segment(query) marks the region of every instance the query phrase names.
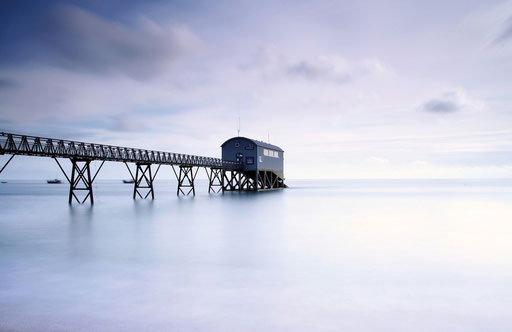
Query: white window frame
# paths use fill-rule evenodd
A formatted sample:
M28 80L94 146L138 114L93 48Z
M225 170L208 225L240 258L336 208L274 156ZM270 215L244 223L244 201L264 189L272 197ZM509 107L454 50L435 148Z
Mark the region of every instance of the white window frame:
M279 152L274 150L266 149L264 148L263 150L263 154L266 156L275 158L279 158Z

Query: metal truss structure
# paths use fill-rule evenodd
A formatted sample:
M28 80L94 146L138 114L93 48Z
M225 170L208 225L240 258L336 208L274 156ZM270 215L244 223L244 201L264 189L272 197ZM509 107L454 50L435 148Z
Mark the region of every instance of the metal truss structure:
M193 167L191 166L179 165L179 172L176 172L174 165L172 168L178 182L177 193L178 197L181 194L187 197L191 192L195 197L195 187L194 182L199 169L198 167L194 173Z
M244 171L242 163L215 158L124 147L40 137L6 133L0 132L0 155L7 154L12 155L0 170L0 174L16 155L50 157L54 159L63 173L70 186L69 193L69 205L74 201L82 204L88 200L94 205L93 184L105 161L124 162L134 183L133 199L140 198L145 199L150 196L154 200L154 180L161 166L166 164L171 166L178 182L177 195L195 195L195 178L200 167L204 167L208 176L209 185L208 192L218 193L228 191L256 191L282 188L286 188L285 181L273 172L265 170L251 171ZM71 176L67 175L58 158L70 159L72 165ZM91 165L92 161L102 161L94 176L91 175ZM136 163L135 176L127 163ZM159 165L153 175L152 171L152 165ZM179 167L179 171L175 170L175 166Z
M228 161L216 158L141 149L75 141L13 134L0 132L0 154L24 155L63 158L74 158L107 161L145 163L167 165L178 165L205 167L220 167L226 169L238 169L242 166L240 162Z
M208 177L209 183L208 193L218 193L222 191L224 187L223 176L224 178L224 170L221 168L210 168L210 172L209 173L207 168L205 168Z
M284 183L284 180L272 171L264 170L252 171L230 170L223 170L223 178L222 185L223 191L257 191L286 188L287 187Z
M284 183L284 179L280 178L278 175L271 171L263 170L261 170L257 172L257 184L258 190L278 189L287 187Z
M154 199L154 191L153 182L159 170L161 165L159 165L154 175L152 174L151 167L151 163L136 163L136 171L134 176L129 167L127 163L125 163L126 166L134 183L133 198L134 200L138 197L142 199L146 199L150 194L152 199Z
M92 178L91 173L90 166L91 160L87 159L83 159L71 158L72 168L71 177L68 176L63 168L57 158L54 157L54 159L63 173L67 180L70 185L69 196L68 204L72 204L73 198L80 204L82 204L90 198L91 204L94 204L93 187L93 183L104 163L104 160ZM84 191L86 192L85 196L80 198L77 195L79 191Z

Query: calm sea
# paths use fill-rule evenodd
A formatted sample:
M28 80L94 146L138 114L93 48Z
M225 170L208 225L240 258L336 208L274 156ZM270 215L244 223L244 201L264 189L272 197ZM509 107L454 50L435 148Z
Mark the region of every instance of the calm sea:
M95 185L95 206L67 206L67 185L49 185L41 181L12 181L0 184L0 331L508 331L512 331L512 180L289 180L290 189L263 193L232 193L208 195L205 182L200 182L196 198L176 198L175 182L156 182L156 200L131 200L132 186L116 181L98 181Z

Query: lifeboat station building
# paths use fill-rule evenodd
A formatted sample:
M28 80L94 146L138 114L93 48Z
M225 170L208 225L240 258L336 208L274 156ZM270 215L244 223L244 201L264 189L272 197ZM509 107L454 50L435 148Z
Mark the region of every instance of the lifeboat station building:
M263 190L285 188L284 179L284 150L278 146L245 137L234 137L224 142L221 146L222 150L222 160L241 162L241 168L223 176L224 181L223 190Z

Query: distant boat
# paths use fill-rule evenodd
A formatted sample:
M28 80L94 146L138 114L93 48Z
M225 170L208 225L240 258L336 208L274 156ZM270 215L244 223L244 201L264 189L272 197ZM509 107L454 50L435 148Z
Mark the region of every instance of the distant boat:
M62 183L62 181L56 178L54 179L47 180L47 183L50 184L58 184Z
M123 183L128 184L134 183L134 180L132 179L128 179L130 180L123 180L122 179Z
M7 181L1 181L0 183L7 183Z

